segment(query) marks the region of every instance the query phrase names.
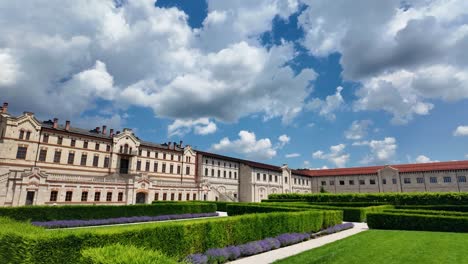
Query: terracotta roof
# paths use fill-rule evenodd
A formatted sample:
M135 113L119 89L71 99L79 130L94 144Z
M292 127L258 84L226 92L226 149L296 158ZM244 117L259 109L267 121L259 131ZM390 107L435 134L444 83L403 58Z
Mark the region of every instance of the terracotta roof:
M313 177L318 176L333 176L354 175L371 174L375 174L381 169L385 167L389 167L397 169L400 173L411 172L424 172L428 171L451 170L455 170L468 169L468 160L463 161L458 161L438 162L428 163L408 164L386 165L377 166L361 167L343 168L331 169L309 170L304 169L298 170L293 170L293 173L296 174Z
M227 160L240 163L246 164L252 167L259 168L276 171L281 171L281 167L268 164L262 163L246 160L230 157L217 154L213 153L196 150L195 149L196 152L205 156L207 156L220 159Z

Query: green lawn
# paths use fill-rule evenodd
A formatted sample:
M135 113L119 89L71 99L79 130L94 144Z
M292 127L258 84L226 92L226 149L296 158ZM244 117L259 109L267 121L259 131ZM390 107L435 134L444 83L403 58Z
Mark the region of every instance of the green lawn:
M275 262L276 263L331 263L336 264L341 263L345 264L356 263L375 263L379 264L390 263L408 263L412 264L419 263L440 263L468 264L468 256L467 252L468 240L468 233L462 233L427 232L419 231L402 231L370 230L330 244Z

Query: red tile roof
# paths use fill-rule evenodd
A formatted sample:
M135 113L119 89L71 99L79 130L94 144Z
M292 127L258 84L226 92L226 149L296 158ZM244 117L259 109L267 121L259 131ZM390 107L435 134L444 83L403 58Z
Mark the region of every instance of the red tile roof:
M451 170L455 170L468 169L468 160L463 161L436 162L430 163L405 164L373 166L365 167L340 168L334 169L330 169L308 170L307 169L293 170L293 173L305 176L315 177L316 176L336 176L349 175L376 174L378 170L388 166L397 169L400 173L411 172L423 172L430 171Z

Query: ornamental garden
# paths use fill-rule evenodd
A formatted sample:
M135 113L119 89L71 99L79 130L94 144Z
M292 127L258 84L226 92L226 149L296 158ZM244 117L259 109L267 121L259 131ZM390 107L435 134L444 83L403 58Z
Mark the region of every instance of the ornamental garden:
M273 194L260 203L192 202L156 202L150 205L106 206L33 206L0 208L0 263L200 263L223 263L330 235L353 227L352 222L367 222L369 230L303 253L277 261L280 263L468 263L468 255L464 253L468 242L468 193L380 193L376 194ZM217 212L227 212L227 216L220 217Z

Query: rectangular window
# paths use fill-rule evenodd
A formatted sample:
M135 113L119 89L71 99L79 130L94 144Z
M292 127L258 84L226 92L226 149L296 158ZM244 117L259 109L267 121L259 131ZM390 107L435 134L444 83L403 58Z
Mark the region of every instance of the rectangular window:
M420 184L424 183L424 178L422 177L418 177L417 179L417 183Z
M28 131L26 133L26 140L30 140L31 133L32 132Z
M354 180L349 180L349 185L354 185Z
M137 155L142 156L142 149L139 149L139 154Z
M166 165L164 162L162 165L162 172L165 173L166 173Z
M175 194L173 193L171 193L171 201L174 201L175 199Z
M147 173L150 169L150 163L148 160L145 165L145 171L147 171Z
M345 185L345 181L343 180L341 180L339 181L340 185Z
M386 184L386 179L382 179L382 184Z
M100 149L100 145L101 144L97 143L95 145L95 150L99 150Z
M58 191L51 191L50 196L50 201L52 202L57 201L58 193Z
M88 141L84 141L83 145L83 149L84 147L85 149L88 148Z
M48 134L44 134L43 137L43 143L48 143L49 137L49 135Z
M71 152L69 152L68 159L67 163L69 164L73 164L74 163L75 153Z
M193 196L193 200L196 200L196 194L194 192Z
M163 193L163 199L164 201L167 200L167 193Z
M53 162L56 163L60 163L61 157L61 151L57 151L57 149L54 154L54 158Z
M62 145L63 141L63 137L61 136L60 135L57 139L57 143L58 145Z
M73 193L72 191L68 191L66 192L65 201L72 201L72 197Z
M229 171L229 178L232 178L232 173L233 172ZM271 175L270 174L270 176L271 176Z
M179 193L178 196L178 200L181 201L182 199L182 193Z
M137 163L136 170L139 171L141 170L141 160L138 160Z
M226 173L228 172L224 171L223 170L223 175L225 179L226 177Z
M393 184L397 184L397 179L393 178L392 181Z
M186 168L186 172L185 173L186 175L190 175L190 168L188 165Z
M409 178L404 178L404 183L406 184L410 184L411 183L411 179Z
M218 168L217 172L217 176L220 177L221 176L221 172Z
M321 185L323 186L326 186L326 181L321 181Z
M257 173L257 181L260 181L260 173Z
M334 180L330 180L330 185L333 185L331 186L335 185L335 184Z
M81 200L82 202L86 202L88 199L88 193L87 191L83 191L81 194Z
M123 192L119 192L118 195L118 200L119 202L123 201Z
M190 195L188 192L186 195L186 200L189 201L190 199Z
M269 175L269 180L271 183L272 179L272 175Z
M71 139L71 146L74 147L75 147L76 143L76 139Z
M445 176L444 178L443 176L444 183L450 183L451 181L451 177L449 176Z
M209 176L208 173L208 168L205 168L205 176Z
M86 166L87 160L87 156L86 154L82 154L80 164L82 166Z
M360 181L359 179L359 184L361 185L365 185L365 180L361 179Z
M19 137L19 139L23 139L24 137L24 130L20 130Z
M94 167L98 167L99 160L99 156L94 156L93 159L93 165Z
M159 199L159 193L155 193L154 200L158 201Z
M151 153L148 149L147 151L146 154L147 152L147 157L150 157Z
M177 167L177 174L181 174L181 167L179 164Z
M110 158L106 156L104 160L104 168L108 168L109 166L109 160Z
M106 150L108 153L111 149L111 146L110 145L106 145Z
M106 201L112 201L112 192L107 192L106 197Z
M370 179L370 183L371 185L375 185L376 184L376 180L374 179Z
M158 159L158 152L155 152L155 158Z
M215 175L215 170L213 169L211 169L211 176L214 177Z
M172 164L170 164L169 168L170 174L173 174L174 169L174 165Z
M266 181L267 180L266 175L267 174L263 174L263 181Z
M44 162L46 161L47 153L47 149L41 149L39 155L39 161Z
M154 164L154 172L157 172L158 170L158 164L156 161Z
M237 172L234 172L234 179L237 179ZM276 183L278 179L276 175L275 177L275 181Z
M463 183L461 182L466 183L466 176L458 176L457 179L458 177L458 182Z
M94 201L100 201L100 197L101 193L99 192L95 192L94 199Z
M285 177L285 183L288 183L288 177Z
M166 157L166 153L163 154L163 158L165 161Z
M437 183L437 177L430 177L430 183Z
M16 158L19 159L26 159L27 149L27 147L22 146L18 146L18 148Z
M297 184L297 180L298 179L294 178L294 184Z

